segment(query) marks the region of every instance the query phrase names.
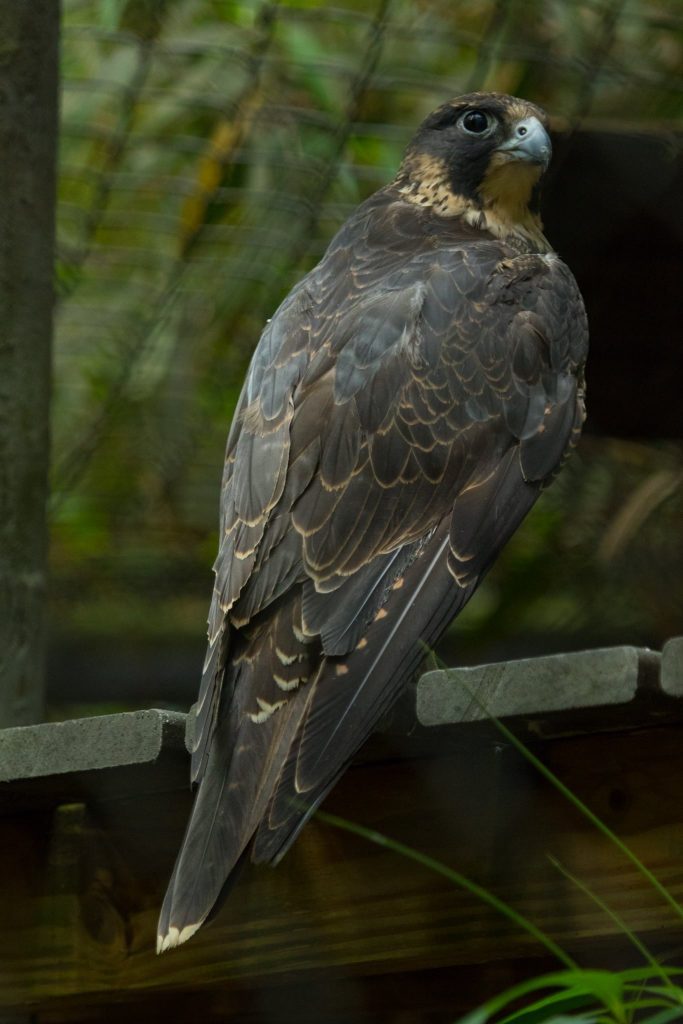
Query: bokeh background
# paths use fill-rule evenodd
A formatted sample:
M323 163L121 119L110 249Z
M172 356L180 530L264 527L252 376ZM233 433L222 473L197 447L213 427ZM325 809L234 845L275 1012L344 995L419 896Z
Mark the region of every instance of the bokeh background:
M559 153L547 188L548 234L578 274L595 328L588 431L580 450L538 505L443 643L442 653L453 665L619 642L660 646L683 623L683 412L677 403L683 377L679 298L683 228L680 147L683 118L683 13L677 0L461 0L342 0L338 3L232 0L64 0L58 239L58 279L52 433L49 701L53 717L139 706L189 704L197 686L217 538L218 498L225 439L243 375L263 325L291 286L314 263L354 205L393 177L409 137L420 119L448 97L477 88L519 93L552 113Z

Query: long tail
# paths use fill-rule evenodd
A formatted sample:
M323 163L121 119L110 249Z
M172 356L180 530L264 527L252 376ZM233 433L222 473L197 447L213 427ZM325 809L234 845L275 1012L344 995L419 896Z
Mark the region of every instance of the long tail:
M296 596L255 632L241 654L227 666L221 706L204 773L159 919L158 951L163 951L189 939L209 916L231 873L250 846L252 860L276 862L284 855L315 808L332 787L357 750L424 658L424 643L432 643L472 593L477 581L459 588L447 568L448 520L444 520L422 553L392 585L385 603L353 651L345 655L323 657L302 641L300 595Z
M248 636L225 670L223 694L206 763L185 834L164 899L158 926L157 953L187 941L208 917L221 894L229 875L245 853L264 813L303 714L306 693L303 685L310 672L311 648L296 637L292 626L300 623L300 599L295 595Z

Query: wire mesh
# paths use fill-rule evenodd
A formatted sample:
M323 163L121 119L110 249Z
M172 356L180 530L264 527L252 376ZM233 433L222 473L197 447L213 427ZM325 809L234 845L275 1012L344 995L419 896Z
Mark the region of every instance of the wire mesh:
M574 125L587 119L625 123L647 130L680 122L683 105L683 20L674 0L645 5L629 0L381 0L336 5L249 0L64 0L62 113L58 221L58 290L53 427L53 587L55 628L115 634L201 633L214 542L224 438L246 364L265 321L296 278L320 256L333 232L360 200L392 177L413 128L430 109L457 93L480 87L522 94Z

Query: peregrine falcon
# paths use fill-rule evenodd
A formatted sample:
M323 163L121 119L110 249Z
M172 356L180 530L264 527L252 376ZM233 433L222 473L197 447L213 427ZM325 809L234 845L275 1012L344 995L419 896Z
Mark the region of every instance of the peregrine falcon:
M417 668L424 655L464 605L578 439L584 417L585 311L574 278L545 239L539 215L539 187L551 155L546 116L536 105L507 95L474 93L450 100L428 116L413 137L395 179L362 203L333 239L321 262L291 291L264 329L250 365L229 435L221 493L220 540L192 757L195 803L160 914L158 951L187 941L208 917L239 860L277 863Z

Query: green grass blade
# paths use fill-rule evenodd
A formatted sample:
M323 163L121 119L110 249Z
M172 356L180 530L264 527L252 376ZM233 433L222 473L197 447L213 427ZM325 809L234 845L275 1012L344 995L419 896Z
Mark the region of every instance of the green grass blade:
M501 732L554 787L605 836L609 839L646 879L678 916L683 920L683 908L654 874L607 825L549 769L530 751L524 746L504 724L493 719Z
M508 1004L526 997L540 990L558 987L563 990L559 993L562 998L568 998L567 991L572 984L572 980L583 973L579 967L578 969L538 976L516 984L483 1004L460 1019L459 1024L485 1024L490 1018L498 1013Z
M645 1009L660 1008L665 1009L676 1009L681 1010L683 1007L678 1006L672 1007L671 998L656 997L651 997L645 998L641 996L635 999L624 1001L624 1006L632 1017L635 1012L639 1012Z
M496 1024L508 1024L520 1013L573 1000L582 1000L584 1004L597 1006L592 1016L596 1021L603 1018L603 1009L607 1009L610 1023L625 1021L622 1011L623 978L619 975L609 971L578 968L574 970L548 974L533 978L512 987L460 1020L460 1024L485 1024L508 1005L541 990L560 988L559 992L550 994L503 1019Z
M467 878L444 863L398 841L392 839L378 832L324 811L317 811L316 817L327 824L354 834L403 856L444 877L453 883L469 892L499 912L523 930L530 934L563 964L571 970L576 969L577 965L554 940L529 920L488 890Z
M676 989L663 968L648 948L620 915L615 911L585 883L566 868L552 855L548 855L549 862L567 879L602 910L635 947L644 959L651 967L654 974L661 978L666 988L673 993Z
M672 1024L672 1022L683 1019L683 1006L671 1007L658 1013L643 1019L642 1024Z
M548 781L599 831L615 845L620 851L648 881L677 915L683 920L683 908L654 874L606 824L577 796L535 755L514 734L504 723L489 713L484 702L480 698L470 687L466 686L467 692L474 701L488 716L508 742ZM442 669L448 672L448 666L435 656Z
M540 1024L548 1019L548 1011L553 1010L553 1017L560 1015L566 1017L571 1012L577 1010L585 1010L595 1006L595 999L592 994L576 995L571 995L564 991L561 991L534 1002L498 1020L496 1024ZM592 1019L594 1014L588 1015L582 1014L575 1019Z
M673 996L677 1003L683 1004L683 990L677 985L669 985L666 987L643 985L638 988L639 993L648 993L649 995L658 997L663 999L670 1003ZM631 986L627 985L627 990L630 990Z
M653 977L653 973L651 969L644 967L626 969L620 972L625 984L635 984L635 982L640 982L647 981ZM665 973L669 977L673 978L677 975L683 975L683 967L666 967L661 963L657 972L658 977Z

